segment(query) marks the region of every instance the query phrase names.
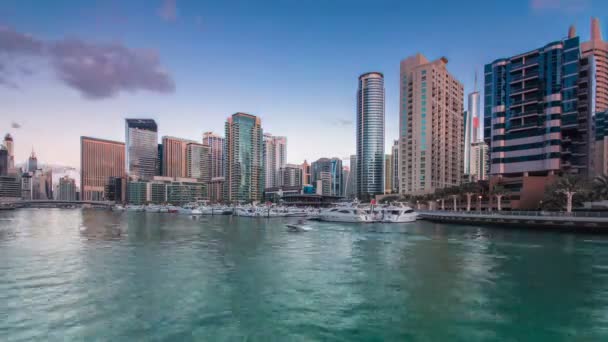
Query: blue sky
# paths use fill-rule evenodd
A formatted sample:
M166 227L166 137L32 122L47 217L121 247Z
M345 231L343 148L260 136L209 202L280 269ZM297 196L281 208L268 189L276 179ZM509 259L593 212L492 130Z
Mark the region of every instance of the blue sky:
M3 0L0 4L0 26L19 39L30 39L52 53L13 53L0 44L0 131L14 134L17 161L24 161L33 146L42 162L79 166L79 136L85 135L124 141L124 117L152 117L158 121L160 134L200 140L204 131L223 133L225 119L234 112L241 111L260 115L265 132L288 136L288 161L295 162L333 156L344 158L355 152L354 130L357 77L363 72L378 71L385 73L387 150L398 133L398 80L400 60L417 52L424 53L430 60L445 56L449 59L448 69L471 91L475 72L494 59L529 50L566 36L569 25L575 24L582 41L589 39L590 16L597 16L605 24L608 1L593 0L429 1L365 1L353 0L305 1L190 1L186 0L130 1L67 1ZM110 45L113 52L154 57L133 60L128 70L98 81L95 73L80 74L82 65L72 65L73 58ZM14 121L22 128L10 127Z

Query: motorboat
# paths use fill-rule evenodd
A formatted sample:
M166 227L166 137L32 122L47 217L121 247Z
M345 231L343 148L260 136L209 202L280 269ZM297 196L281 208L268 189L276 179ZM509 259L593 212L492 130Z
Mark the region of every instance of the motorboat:
M411 208L407 206L394 206L390 205L392 206L382 207L377 209L377 219L382 222L387 223L407 223L416 221L417 217L417 213Z
M287 231L292 232L306 232L312 230L312 228L308 226L301 224L286 224L287 230Z
M324 210L320 212L318 219L322 221L335 222L364 223L370 223L375 221L374 216L369 210L362 209L357 207L346 206L344 207L336 207Z

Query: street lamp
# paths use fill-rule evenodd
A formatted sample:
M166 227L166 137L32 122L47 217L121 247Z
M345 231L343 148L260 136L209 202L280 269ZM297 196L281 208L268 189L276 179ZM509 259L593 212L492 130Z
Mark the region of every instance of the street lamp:
M482 197L482 195L479 195L478 198L478 204L479 210L481 213L482 209L481 203Z

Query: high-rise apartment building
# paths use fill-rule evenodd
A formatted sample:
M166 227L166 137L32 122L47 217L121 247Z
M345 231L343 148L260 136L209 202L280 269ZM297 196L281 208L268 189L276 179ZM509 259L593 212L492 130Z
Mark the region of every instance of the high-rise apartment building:
M398 194L399 193L399 140L395 140L391 148L392 164L391 175L392 193Z
M37 157L32 147L32 151L28 159L27 164L27 172L35 172L38 168L38 166Z
M81 184L80 188L82 200L105 200L105 189L111 177L125 178L125 143L88 137L81 137L81 164L80 168L81 172Z
M59 183L57 187L58 192L57 196L57 200L68 201L76 201L76 188L75 179L71 178L66 175L66 176L60 178Z
M8 156L7 155L7 160L8 164L7 165L7 169L10 170L14 168L14 144L13 137L8 133L7 133L4 138L3 144L6 148Z
M285 187L298 187L296 186L302 187L303 183L303 170L301 165L287 164L279 169L279 182L278 186Z
M209 173L209 147L206 145L192 142L192 143L187 144L186 151L186 161L187 169L186 178L193 178L205 183L210 182Z
M209 169L209 177L212 179L225 176L225 170L224 166L225 156L224 150L225 142L225 138L212 132L205 132L203 135L203 144L209 146L209 161L208 165Z
M261 119L253 115L244 113L234 113L226 122L225 127L226 151L225 149L226 160L225 164L226 176L225 182L226 194L225 199L230 202L245 202L260 201L263 196L265 176L264 169L263 151L264 147L263 132L261 125Z
M338 158L321 158L311 164L311 172L312 184L317 185L319 180L321 180L324 188L323 195L336 196L344 196L344 188L342 160Z
M491 185L499 182L512 191L511 208L536 208L542 197L543 189L558 173L587 174L590 166L590 142L592 131L592 118L588 103L588 76L583 72L579 40L572 27L567 38L549 43L539 48L509 57L498 59L485 66L484 119L484 139L489 148Z
M480 94L477 90L477 74L475 77L475 84L474 91L469 94L468 97L467 111L465 112L464 151L464 175L470 179L472 172L473 174L472 153L472 145L478 142L480 138L479 136L480 116Z
M393 159L392 155L386 153L385 158L385 182L384 180L385 185L384 194L388 194L392 193L393 187L392 181Z
M303 175L302 174L303 180L303 185L310 185L311 183L311 172L310 165L305 159L301 166Z
M463 85L451 75L447 69L448 60L444 57L431 62L419 53L401 61L400 84L400 122L399 126L400 136L400 193L418 195L432 193L439 189L459 185L462 179L463 169L464 126L463 109Z
M287 141L286 137L278 136L274 136L265 132L264 137L265 181L265 187L268 188L280 186L279 170L286 165L286 153Z
M167 177L174 177L187 178L188 170L187 158L188 146L190 144L196 144L196 141L168 136L162 136L163 153L162 176Z
M8 175L9 165L9 154L8 150L5 145L0 145L0 176L3 176Z
M384 163L385 103L385 98L384 77L382 73L376 72L370 72L364 74L359 77L359 83L357 95L357 131L356 135L357 153L357 189L359 198L367 199L378 194L383 194L385 190L384 183Z
M488 147L486 143L482 141L478 141L471 145L471 151L469 181L474 182L485 180L487 180L488 174L488 157L489 159L488 151Z
M350 155L350 159L349 163L350 167L350 181L347 182L346 196L350 198L357 198L358 194L357 187L358 183L357 179L358 175L357 168L357 155Z
M126 171L130 177L140 179L151 179L155 176L157 168L158 148L158 128L156 122L152 119L126 119L125 123L126 159Z
M592 155L590 168L593 170L589 173L596 175L608 174L608 138L603 132L603 120L605 120L605 113L608 108L608 42L602 38L601 29L599 19L593 18L591 22L591 40L581 43L581 69L579 73L582 76L580 81L581 85L579 92L582 96L586 96L588 100L579 103L579 110L584 109L591 113L591 116L595 115L596 132L600 130L601 134L595 136L590 146ZM586 86L586 93L583 86ZM584 107L588 104L588 108Z

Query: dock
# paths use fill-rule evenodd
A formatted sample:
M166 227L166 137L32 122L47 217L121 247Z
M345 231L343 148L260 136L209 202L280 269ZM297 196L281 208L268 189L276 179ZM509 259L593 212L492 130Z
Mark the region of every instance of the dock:
M533 211L529 212L515 211L474 212L452 211L420 211L418 213L420 218L435 222L464 224L469 225L481 225L502 226L506 228L523 228L538 229L559 230L577 232L608 233L608 212L575 212L571 213L559 212L547 212Z

